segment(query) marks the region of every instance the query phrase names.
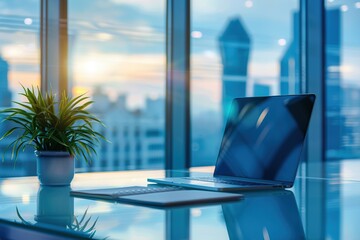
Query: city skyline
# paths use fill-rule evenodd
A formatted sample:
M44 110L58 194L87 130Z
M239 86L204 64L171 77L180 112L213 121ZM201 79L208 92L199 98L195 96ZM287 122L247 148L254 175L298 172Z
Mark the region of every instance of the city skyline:
M139 84L144 84L144 78L148 86L139 88L152 92L153 96L165 95L165 51L164 47L165 15L165 6L161 1L150 4L143 1L141 6L131 2L121 1L92 1L91 3L78 1L69 1L69 34L77 33L77 41L81 41L81 48L77 49L74 58L74 93L92 92L88 88L106 78L107 80L106 88L114 98L122 92L126 91L133 95L133 102L137 102L137 106L143 104L144 98L140 100L138 95L132 93L137 90ZM203 38L207 43L209 39L216 39L220 29L224 27L228 17L232 15L245 14L250 20L254 19L255 27L259 25L252 15L246 12L260 12L265 6L255 4L251 9L243 4L235 4L237 9L229 8L219 10L225 13L226 17L222 17L221 21L210 20L210 22L205 21L208 17L206 12L214 13L217 8L211 7L219 3L204 4L204 1L193 1L193 7L195 15L192 25L195 32L199 27L203 34ZM203 45L208 49L193 47L192 59L201 58L207 69L219 60L216 48L211 49L216 42ZM203 94L215 103L208 106L199 105L201 111L219 110L220 98L219 94L213 90L218 85L213 81L207 81L210 85ZM133 51L137 50L127 44L121 47L127 39L133 42L142 43L135 34L144 34L153 42L158 40L158 44L145 45L137 51L142 51L142 54L126 54L128 46ZM112 12L89 17L89 13L97 7L109 7L110 5L121 12L130 8L133 16L127 19L128 15L121 17L122 14ZM124 74L124 70L116 66L123 66L123 59L129 59L131 63L125 66L125 70L134 69L138 58L145 63L140 66L147 66L148 70L142 71L128 72ZM12 73L11 86L13 91L19 87L20 77L15 80L16 73ZM276 24L286 25L279 35L285 35L288 30L286 17L281 21L275 19ZM40 21L31 13L34 19L32 25L22 25L26 28L33 28ZM8 9L15 9L20 8L14 3L8 3ZM199 98L194 93L194 105L198 107ZM194 83L201 80L196 77L198 71L194 69ZM125 25L129 20L134 21L125 29ZM97 62L98 70L93 70L94 62ZM115 52L110 53L106 50L111 47ZM75 21L71 17L75 13L77 17ZM198 74L210 76L202 71ZM132 75L143 72L143 76ZM35 41L31 48L37 48ZM32 9L37 1L32 1ZM198 39L193 38L195 46ZM20 25L23 19L19 19L18 25ZM277 46L277 37L273 43ZM115 53L122 52L123 57ZM3 6L3 11L10 12L5 10L7 6ZM17 11L25 16L24 11ZM94 47L86 49L89 44ZM203 54L211 56L203 58ZM8 52L17 46L12 46ZM117 22L120 17L121 25ZM294 7L297 3L290 3ZM117 72L110 72L117 68ZM277 32L283 27L279 26ZM272 71L273 67L267 67ZM150 55L149 50L154 52ZM101 24L106 26L100 28ZM132 27L134 31L129 32ZM150 49L157 49L156 52ZM87 41L82 41L82 37ZM38 54L35 50L33 54ZM37 82L32 79L32 83ZM269 36L272 40L274 37Z
M145 100L144 94L148 92L153 96L165 96L165 51L164 46L165 16L161 16L165 10L164 2L159 1L150 5L144 1L131 2L127 1L114 0L112 1L86 1L69 1L69 34L76 33L81 46L74 47L74 90L75 94L87 92L91 93L93 85L99 83L105 78L107 81L106 88L114 100L117 95L127 92L131 95L132 108L142 107ZM271 16L264 16L271 28L261 28L258 19L258 14L268 7L268 3L254 1L252 7L238 1L233 1L235 8L221 7L214 1L209 2L199 1L194 1L192 7L194 15L192 22L192 32L200 32L201 36L194 34L192 40L192 60L195 66L201 63L201 68L193 68L192 83L196 92L201 82L206 81L209 87L203 92L198 94L194 93L194 105L198 111L219 111L221 99L220 93L215 90L219 85L218 81L221 70L216 67L220 61L219 53L217 49L215 40L229 17L242 16L243 20L248 27L253 40L254 50L250 57L248 77L250 81L267 82L272 86L273 94L279 93L276 81L279 71L279 63L273 59L280 59L282 53L291 41L291 15L277 16L275 7ZM25 85L35 85L39 83L39 56L38 36L39 12L37 0L25 1L20 8L18 1L0 2L1 8L0 13L8 17L0 21L4 29L6 21L11 21L12 26L16 26L16 33L0 38L0 51L9 62L12 67L10 79L10 86L12 91L17 92L22 81ZM349 9L342 13L344 24L344 34L343 63L339 68L343 73L343 79L341 84L359 84L355 77L358 70L353 66L354 60L349 53L353 51L354 41L349 36L357 36L358 32L354 31L349 35L349 30L354 23L347 18L358 18L353 12L357 9L349 5ZM291 13L298 8L297 1L281 1L277 0L272 6L281 5ZM111 6L120 12L112 11L106 15L89 16L96 7L106 8ZM208 106L199 103L205 95L214 103ZM123 17L120 13L126 9L129 13ZM215 18L208 19L207 14L214 14ZM335 3L328 3L329 7L336 7ZM132 70L140 66L142 71ZM133 93L142 88L144 92ZM27 56L24 63L24 52ZM330 70L336 69L330 65ZM77 18L71 18L76 14ZM262 33L257 29L263 29ZM210 75L219 76L214 78ZM110 53L108 49L113 49Z
M146 4L140 7L132 3L121 0L112 1L92 1L90 5L82 1L69 1L69 84L74 95L85 93L94 99L99 111L107 109L108 116L100 111L110 128L104 131L112 138L119 138L112 147L103 145L98 151L109 157L96 162L93 169L103 170L111 166L127 169L141 168L154 161L156 166L163 166L165 119L165 16L159 16L166 11L159 1L157 7ZM233 97L286 94L300 93L300 74L298 44L299 23L297 1L292 1L284 6L286 14L279 16L274 12L259 16L268 3L261 5L254 1L252 6L238 5L230 10L227 5L223 8L213 1L207 7L203 4L207 1L194 1L192 6L191 45L191 85L190 89L191 101L191 152L194 165L211 164L215 163L222 132L227 113L226 106ZM20 82L26 86L38 85L40 80L38 36L39 19L25 12L5 8L0 8L0 13L7 17L0 18L0 31L6 32L0 40L0 50L2 57L8 64L8 83L14 100L19 100L17 92L21 92ZM333 60L327 62L326 73L335 76L335 87L350 93L344 100L337 98L335 111L327 111L336 115L331 123L335 123L342 140L334 145L333 149L338 150L343 147L345 156L358 156L354 150L360 143L360 131L356 119L358 118L356 100L360 92L360 84L349 78L350 67L346 65L349 59L344 52L349 51L347 43L348 36L342 36L347 32L346 19L355 9L345 11L333 5L331 11L339 13L334 21L330 23L327 33L336 22L336 35L341 41L341 45L327 44L327 57ZM94 10L113 7L109 13L89 17ZM159 113L159 121L146 115L149 110ZM210 14L215 12L220 13L206 22L204 13ZM147 127L160 134L147 138ZM124 16L119 13L125 9L129 11ZM213 7L214 3L219 9L207 9ZM7 5L0 0L0 7ZM153 103L152 107L148 106L149 101ZM159 122L156 126L150 121ZM130 153L124 156L123 150ZM337 119L342 118L339 126ZM277 0L275 4L280 4L281 0ZM237 80L243 83L239 86ZM38 1L32 0L33 5ZM117 153L121 158L116 158ZM118 120L121 124L113 121Z

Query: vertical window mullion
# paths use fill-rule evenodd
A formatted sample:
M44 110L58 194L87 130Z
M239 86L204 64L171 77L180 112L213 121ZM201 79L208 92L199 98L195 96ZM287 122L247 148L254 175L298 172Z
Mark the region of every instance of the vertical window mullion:
M167 48L167 55L166 94L166 165L166 169L185 169L190 167L190 78L190 74L189 70L190 66L190 0L181 1L167 0L167 32L166 36Z
M325 158L325 95L325 43L325 32L324 23L325 15L324 0L303 0L302 8L305 12L304 16L305 18L303 22L305 28L303 40L305 41L303 56L306 57L304 61L306 85L306 91L310 93L315 93L317 97L313 111L312 118L309 128L307 139L307 154L306 175L313 177L324 177L324 168L322 164ZM306 209L304 223L307 238L312 239L322 239L326 238L326 223L325 219L326 209L326 202L325 195L326 187L324 181L315 182L312 180L306 179L304 187L305 196L304 198L305 202L303 208Z
M305 0L306 11L305 28L305 73L307 92L316 94L317 97L308 134L308 162L322 162L325 158L325 105L325 60L325 34L324 21L325 17L324 2L320 0L315 1Z
M166 72L166 133L165 140L166 144L165 153L165 165L166 169L174 170L179 169L186 169L190 167L190 85L190 74L189 70L190 66L190 0L167 0L166 17L167 15L166 40ZM177 209L175 210L170 210L166 212L166 226L165 239L190 239L190 209Z
M67 0L41 0L41 28L40 32L41 70L41 89L43 92L52 91L55 93L60 93L68 90L67 53L68 53L67 30Z

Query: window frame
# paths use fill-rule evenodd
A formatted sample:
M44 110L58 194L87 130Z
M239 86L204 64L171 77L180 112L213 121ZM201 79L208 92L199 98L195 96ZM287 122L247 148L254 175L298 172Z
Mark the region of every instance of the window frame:
M64 92L68 93L69 88L68 79L68 30L67 17L68 19L67 10L67 0L41 0L40 7L40 76L41 80L40 82L41 92L47 92L51 91L58 94L56 96L61 96L60 94Z
M191 167L191 145L190 96L190 10L191 0L182 1L166 0L166 102L165 165L165 169L187 169ZM324 44L325 40L324 29L324 15L325 9L323 0L300 0L301 23L301 66L302 92L310 92L316 94L317 98L308 135L307 150L307 162L323 162L325 158L325 120L324 116L325 110ZM41 26L40 37L41 67L41 89L45 92L50 90L56 93L69 92L68 71L67 14L67 0L41 0Z

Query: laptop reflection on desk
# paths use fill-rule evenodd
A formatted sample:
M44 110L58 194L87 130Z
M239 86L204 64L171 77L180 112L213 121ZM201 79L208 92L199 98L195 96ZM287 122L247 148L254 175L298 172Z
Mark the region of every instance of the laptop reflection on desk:
M249 239L305 239L305 236L301 220L294 196L291 191L282 190L274 192L260 192L247 194L244 200L236 203L223 204L222 208L230 240Z

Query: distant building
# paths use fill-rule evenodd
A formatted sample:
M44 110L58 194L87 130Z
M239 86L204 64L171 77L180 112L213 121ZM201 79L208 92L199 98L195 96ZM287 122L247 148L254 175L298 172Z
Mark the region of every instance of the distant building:
M227 115L228 109L230 106L232 99L236 97L242 97L246 96L246 89L248 70L249 55L251 46L251 39L240 18L232 18L229 22L224 31L219 38L219 44L223 67L222 82L222 103L223 119L225 120Z
M339 9L328 9L326 12L326 43L325 47L326 55L325 67L326 85L326 132L328 135L326 139L327 156L332 157L343 147L342 140L344 120L344 116L341 115L341 110L343 89L341 87L341 76L339 71L341 63L340 55L341 43L341 24L340 26L341 13ZM300 93L300 35L299 37L300 29L299 13L293 13L293 38L287 49L282 57L280 61L280 94L293 94Z
M36 165L35 156L32 149L26 147L25 151L20 153L16 163L14 161L10 161L11 157L11 148L8 148L9 144L15 140L15 132L12 137L8 137L0 142L0 158L5 160L0 162L0 177L23 176L32 175L36 175ZM11 107L12 95L9 89L9 83L8 79L9 65L7 61L5 61L0 55L0 108ZM1 123L0 128L0 137L4 135L6 131L16 126L11 122L6 121ZM6 116L0 114L0 115L0 123Z
M9 88L8 76L9 66L8 62L3 59L0 54L0 107L7 107L11 106L11 102L12 98Z
M165 158L165 128L164 99L146 99L146 108L136 111L131 111L126 108L126 96L123 95L119 96L116 102L111 102L107 95L99 88L94 91L93 99L95 102L91 111L103 121L106 127L104 128L97 125L98 129L111 143L103 141L101 145L97 148L97 158L89 166L80 160L77 167L81 168L85 171L127 170L128 169L158 169L164 167Z
M13 134L0 142L0 158L5 160L0 163L0 177L6 177L27 176L36 175L36 158L34 153L34 149L30 147L26 147L23 151L20 152L16 161L11 161L12 152L12 148L9 148L9 146L12 142L16 140L17 132L14 132ZM10 107L12 99L12 94L9 88L9 81L8 77L9 69L9 63L0 56L0 108ZM17 126L14 122L5 121L0 124L0 138L8 130ZM0 123L7 115L0 115Z
M94 125L97 131L101 132L105 136L109 142L104 141L96 148L97 154L89 165L82 160L76 162L76 172L101 171L123 170L134 169L159 169L164 167L165 159L165 122L164 99L147 99L145 108L141 110L131 111L126 107L126 96L123 95L119 96L116 102L111 102L107 95L97 88L92 96L94 101L93 107L89 110L100 118L106 126ZM13 162L8 160L11 158L11 150L6 152L5 159L0 168L0 177L21 176L36 175L36 160L32 149L28 148L25 152L20 154L15 167ZM14 139L8 138L0 142L0 148L2 154L7 146ZM13 127L13 123L5 122L0 129L0 134ZM0 120L5 116L0 116Z
M343 94L343 90L341 86L341 75L340 71L341 61L341 56L340 52L341 48L341 13L340 9L332 9L326 11L326 41L325 49L326 53L325 69L326 79L326 118L327 144L328 157L337 157L336 153L344 147L342 139L344 134L343 129L345 121L345 117L341 113Z
M351 85L344 85L342 88L344 93L343 98L341 111L341 115L344 116L344 122L342 132L343 132L342 136L342 140L343 150L341 153L345 157L359 157L360 155L360 110L358 105L360 101L360 86L355 84Z
M284 95L285 94L293 94L300 93L300 42L299 29L300 23L299 19L299 15L297 12L293 14L293 32L292 41L289 45L280 61L280 93Z
M215 165L221 142L222 130L222 117L218 115L218 112L208 111L197 114L193 114L191 117L191 128L192 126L191 135L191 152L192 166L206 166Z
M271 86L270 86L266 84L258 83L254 83L253 90L254 91L253 94L255 96L267 96L271 95Z

